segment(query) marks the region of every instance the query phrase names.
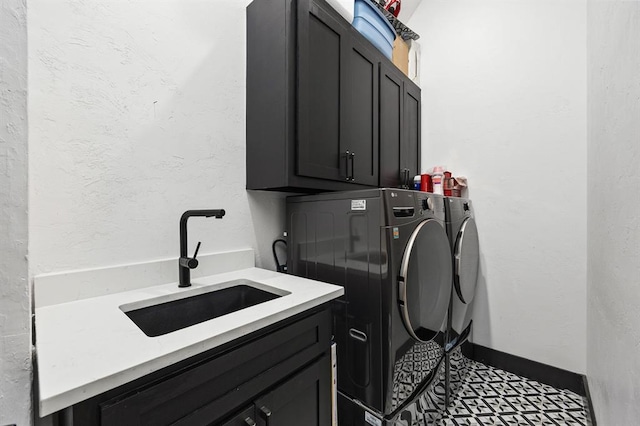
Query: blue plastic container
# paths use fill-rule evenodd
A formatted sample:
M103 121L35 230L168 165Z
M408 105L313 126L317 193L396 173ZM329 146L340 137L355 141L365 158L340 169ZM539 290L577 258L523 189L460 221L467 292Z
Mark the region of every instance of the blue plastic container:
M396 37L395 31L392 25L378 8L368 0L355 0L354 19L352 25L366 38L386 56L392 60L393 43Z

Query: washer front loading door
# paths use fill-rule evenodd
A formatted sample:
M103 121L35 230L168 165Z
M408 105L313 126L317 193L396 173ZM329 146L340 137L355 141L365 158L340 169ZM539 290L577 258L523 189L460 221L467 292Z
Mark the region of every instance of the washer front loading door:
M451 252L445 229L437 222L431 218L420 223L413 232L405 249L401 265L399 280L399 303L404 323L410 335L418 341L426 342L435 338L440 331L443 323L446 318L451 292L452 271L451 264Z
M463 303L468 304L473 300L477 283L479 259L479 241L477 228L474 219L468 217L463 223L457 235L454 251L454 287L458 296Z

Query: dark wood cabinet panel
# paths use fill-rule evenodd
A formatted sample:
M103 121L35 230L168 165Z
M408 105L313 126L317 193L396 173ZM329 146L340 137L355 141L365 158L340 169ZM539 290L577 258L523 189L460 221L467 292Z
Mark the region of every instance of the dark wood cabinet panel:
M346 93L347 53L351 26L323 0L254 0L247 8L247 132L246 169L247 189L275 190L301 192L356 189L369 187L348 179L346 149Z
M406 167L409 171L409 175L412 179L416 175L421 173L420 167L421 141L421 92L419 88L409 81L404 81L404 112L403 112L405 131L402 146L402 152L401 169Z
M345 123L343 119L346 99L344 82L346 78L347 36L349 29L315 2L306 0L298 2L298 138L298 164L297 173L303 176L344 181L346 177L345 171L341 169L341 152L345 151L344 145Z
M292 108L295 103L295 91L291 90L296 85L295 64L295 23L293 0L275 0L273 1L253 1L247 9L247 52L246 105L246 176L248 189L269 189L287 184L287 179L293 172L295 119Z
M380 70L380 187L398 187L404 184L411 184L414 176L420 173L421 92L419 88L405 77L395 66L381 63Z
M419 151L420 90L368 41L323 0L255 0L247 7L247 189L259 189L304 192L363 189L371 187L399 187L402 177L412 177L419 172L419 157L412 154ZM411 116L405 118L405 109Z
M331 376L327 374L327 370L331 368L329 354L326 354L319 359L279 385L234 416L219 426L297 426L301 425L310 426L330 426L332 414L331 383Z
M60 420L67 425L96 426L171 425L178 426L239 425L246 426L257 420L252 405L255 399L272 394L283 383L298 376L310 366L330 353L331 335L331 318L329 307L325 305L273 326L206 353L180 363L78 404L60 413ZM324 380L330 381L331 367L321 362L315 371ZM321 401L331 397L330 391L321 388L316 406L321 407ZM311 378L308 386L317 388L317 378ZM279 404L274 400L271 404L275 407Z
M258 418L258 426L327 426L331 424L332 411L331 402L331 376L326 374L327 369L331 368L329 355L327 354L313 364L282 384L272 391L255 402Z
M347 134L346 151L349 151L346 166L350 168L349 172L355 182L377 187L379 166L378 161L379 146L378 125L379 118L378 97L378 78L379 69L377 52L374 52L357 38L352 35L348 53L348 69L345 87L347 87L346 100L347 107L345 117L347 124Z
M403 81L399 71L393 67L386 64L381 64L380 69L380 187L396 187L400 186L402 173L401 162L403 156L400 150L403 146L401 142L404 136L403 121L404 106L403 99Z

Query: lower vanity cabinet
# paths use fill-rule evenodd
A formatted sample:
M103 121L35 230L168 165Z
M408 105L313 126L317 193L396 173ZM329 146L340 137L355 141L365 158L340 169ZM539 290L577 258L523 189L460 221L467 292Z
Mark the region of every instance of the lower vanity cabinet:
M258 419L258 425L264 426L323 425L331 425L331 374L326 374L331 368L330 356L326 354L313 364L262 397L255 402Z
M317 361L261 397L230 420L223 423L223 426L258 426L331 425L331 377L325 373L331 368L329 355L325 355Z
M61 412L59 425L139 426L146 425L214 426L281 426L306 425L329 426L331 422L331 318L328 306L324 306L286 320L204 354L185 361L75 405Z

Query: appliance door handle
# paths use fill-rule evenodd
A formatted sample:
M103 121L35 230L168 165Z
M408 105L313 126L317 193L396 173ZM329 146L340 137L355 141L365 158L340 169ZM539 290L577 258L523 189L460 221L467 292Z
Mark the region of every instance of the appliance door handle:
M351 163L351 170L350 181L355 181L355 175L354 177L355 171L354 162L355 157L355 153L353 152L352 151L349 155L349 159Z
M352 328L349 331L349 335L356 340L366 343L368 339L367 335L363 332L359 330Z
M349 166L350 155L350 151L348 150L344 152L345 165L345 179L346 181L350 181Z

